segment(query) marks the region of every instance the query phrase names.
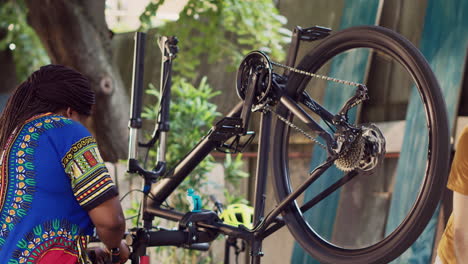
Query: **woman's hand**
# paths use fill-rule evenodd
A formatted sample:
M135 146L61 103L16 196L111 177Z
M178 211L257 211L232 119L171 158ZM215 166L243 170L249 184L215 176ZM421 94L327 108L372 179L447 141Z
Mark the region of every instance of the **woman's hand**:
M100 247L87 248L88 254L93 264L105 264L110 262L110 255L108 251L108 250L105 249Z
M130 254L130 249L126 242L122 240L120 246L120 263L122 264L126 262L129 258Z
M106 248L97 247L87 248L88 254L93 264L106 264L111 263L111 254L110 250ZM130 249L129 246L124 242L126 241L121 241L121 243L119 247L119 264L122 264L126 262L129 258L130 253Z

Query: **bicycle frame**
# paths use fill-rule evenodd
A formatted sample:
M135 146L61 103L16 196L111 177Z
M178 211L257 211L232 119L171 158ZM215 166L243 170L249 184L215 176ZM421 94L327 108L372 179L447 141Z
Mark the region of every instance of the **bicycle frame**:
M175 39L163 38L159 45L163 54L161 80L161 112L151 141L145 144L138 143L137 132L141 127L141 106L144 48L144 33L137 33L136 38L130 124L129 153L129 172L141 174L144 179L144 190L143 213L144 227L133 235L133 252L132 263L139 263L139 256L145 255L146 247L166 245L184 246L189 248L208 249L200 243L211 242L221 233L233 238L240 238L250 243L251 263L258 264L262 255L262 241L285 224L279 215L334 163L339 146L334 136L321 127L295 100L299 100L325 121L336 124L346 122L345 118L346 110L337 115L331 113L305 94L300 99L287 97L285 91L287 87L276 84L272 84L279 102L284 105L323 139L328 147L329 157L324 163L312 171L308 179L298 187L265 216L265 208L266 186L268 174L272 117L272 113L267 111L261 112L258 154L255 183L254 212L254 229L250 230L242 226L236 227L224 224L213 211L192 212L184 213L162 207L163 203L201 161L214 150L231 137L245 135L249 116L252 109L252 99L256 83L255 77L251 78L245 101L237 104L222 120L218 122L196 146L173 168L167 169L165 164L166 134L169 129L169 107L171 72L171 63L177 52ZM294 67L300 40L310 41L326 37L329 33L329 29L316 27L304 29L298 27L294 30L287 58L287 66ZM151 148L159 138L158 162L155 169L150 171L142 168L136 159L138 145ZM351 172L312 200L302 206L301 211L307 210L355 176L356 172ZM154 217L159 217L173 221L179 222L179 230L168 230L150 231ZM283 76L289 76L290 72L286 71Z

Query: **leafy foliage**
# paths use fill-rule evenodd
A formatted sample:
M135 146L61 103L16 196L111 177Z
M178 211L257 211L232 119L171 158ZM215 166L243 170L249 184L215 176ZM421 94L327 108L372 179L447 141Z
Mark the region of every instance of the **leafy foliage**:
M241 154L239 154L234 158L229 154L227 154L224 163L225 180L230 186L224 190L225 202L227 205L232 204L239 204L237 203L247 204L249 203L246 199L238 195L239 186L242 179L249 177L249 174L243 170L244 165ZM229 187L232 190L228 190Z
M206 133L215 120L220 114L217 110L217 106L209 102L209 99L217 95L206 82L204 77L196 88L184 79L175 79L173 84L170 116L171 124L170 131L167 144L168 148L166 158L169 167L174 167L179 160L185 156ZM202 161L187 178L180 187L183 191L193 187L198 192L203 185L206 175L212 169L214 162L213 157L209 156ZM157 114L156 107L145 107L143 117L151 120L155 120ZM185 192L176 195L178 201L176 204L181 206L175 208L185 210L189 208L182 206L187 204L185 196ZM147 93L159 98L159 91L151 84ZM155 151L150 152L150 157L156 157Z
M168 148L166 158L170 168L174 167L179 160L195 146L198 141L202 139L215 120L220 114L217 110L217 106L208 101L220 92L214 92L207 83L206 78L203 77L197 88L184 79L175 79L172 90L172 96L170 117L171 123L171 130L169 134L167 146ZM203 191L208 183L206 174L211 171L214 165L214 158L210 155L200 163L184 181L171 197L170 205L178 210L183 212L189 210L186 195L187 188L193 188L201 197L204 202L209 200L209 195ZM194 251L188 253L184 250L169 248L160 248L156 251L165 257L168 263L209 263L210 259L206 254L202 255L198 252ZM248 177L248 174L239 169L243 166L240 154L233 160L229 155L225 163L225 179L237 186L240 178ZM143 116L146 119L156 120L158 106L154 107L145 107ZM160 99L160 92L151 84L147 93ZM233 191L229 198L232 201L242 201L246 204L247 200L236 197ZM149 156L155 159L156 155L155 151L151 151Z
M170 116L171 124L167 145L168 147L166 157L167 164L169 168L173 168L206 134L209 129L213 124L216 118L221 115L217 110L217 106L208 101L221 92L214 92L211 87L207 84L207 78L203 77L197 88L184 79L176 78L172 89L172 95ZM187 202L185 196L185 191L190 188L200 192L207 183L205 175L211 171L214 165L214 158L209 154L192 172L185 180L179 188L184 191L177 194L176 197L175 207L180 210L188 211ZM231 185L233 189L237 189L241 179L249 177L249 174L243 170L243 166L242 155L237 155L234 159L228 153L224 162L225 181ZM144 107L143 119L151 120L156 120L158 112L158 106ZM160 91L151 84L146 94L157 97L160 101ZM246 203L248 201L233 197L226 202L239 202ZM152 150L150 154L151 159L156 159L156 151ZM207 195L202 194L202 198L208 199Z
M205 65L220 67L220 72L232 71L236 69L245 55L252 50L261 50L266 52L275 60L284 60L283 45L289 41L290 32L282 27L286 22L285 18L280 15L271 0L242 1L232 0L190 0L180 13L177 21L166 23L158 28L158 33L162 35L176 35L179 39L179 57L183 58L183 62L174 64L175 76L181 76L185 79L175 79L173 89L173 103L171 107L171 133L174 137L169 139L167 158L170 166L180 159L195 145L219 114L214 106L207 101L213 97L213 91L208 86L205 78L199 68ZM210 155L201 163L183 183L179 192L174 195L170 205L181 211L188 210L185 192L188 188L193 188L201 195L203 200L208 200L205 194L201 191L207 183L205 175L213 166L213 159ZM227 155L224 164L225 180L229 187L223 190L226 204L237 203L249 203L246 199L240 197L238 192L240 180L249 176L243 169L243 163L241 154L234 157ZM199 257L199 252L188 252L167 249L158 249L159 254L165 254L172 263L193 263L208 262L209 259ZM141 30L147 30L155 26L152 21L164 0L155 0L150 3L140 17L141 25ZM145 108L145 117L154 119L157 113L153 110ZM160 93L152 86L148 93L158 97ZM192 85L202 79L197 88Z
M6 1L0 3L0 32L6 33L5 37L0 40L0 50L11 49L13 53L18 79L23 80L31 73L42 65L50 63L48 56L34 30L28 25L26 16L27 12L27 8L23 0L19 0L15 1Z
M184 59L184 63L175 64L174 70L190 80L196 80L200 78L197 72L199 66L205 64L223 63L227 65L226 70L235 70L245 55L253 49L262 50L268 53L276 60L282 60L284 56L282 45L289 41L290 32L282 26L287 22L285 18L281 16L271 0L240 1L234 0L190 0L181 12L177 21L169 22L157 29L159 33L165 35L176 35L180 40L180 54ZM165 0L157 0L148 5L146 9L140 17L142 31L153 27L152 19Z

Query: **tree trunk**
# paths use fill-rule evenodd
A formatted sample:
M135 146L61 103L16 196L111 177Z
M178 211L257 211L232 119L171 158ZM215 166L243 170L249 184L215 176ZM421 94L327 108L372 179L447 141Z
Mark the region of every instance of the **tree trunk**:
M16 72L16 68L13 57L12 51L7 48L4 50L0 50L0 80L2 80L2 84L0 87L0 112L2 111L8 98L10 94L14 89L18 83L17 84ZM6 33L0 30L0 40L4 39Z
M126 157L128 132L127 126L129 103L119 72L112 63L111 43L112 35L107 26L104 12L105 0L26 0L28 8L28 22L35 30L48 53L52 63L64 65L74 68L88 77L96 94L96 104L94 110L91 127L98 143L104 160L113 162Z
M18 83L16 72L16 66L14 60L12 51L8 47L4 47L4 50L0 50L0 80L2 80L2 84L0 87L0 112L2 111L10 94L14 89ZM7 33L4 29L0 29L0 40L2 40L6 37ZM0 0L0 4L4 4L6 0Z

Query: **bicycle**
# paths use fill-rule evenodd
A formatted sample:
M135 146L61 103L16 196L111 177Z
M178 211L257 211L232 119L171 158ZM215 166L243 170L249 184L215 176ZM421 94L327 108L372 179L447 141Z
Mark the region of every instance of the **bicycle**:
M145 252L148 247L169 245L204 250L220 234L245 241L250 245L250 263L260 263L262 252L262 241L285 225L298 243L312 256L323 263L387 263L397 257L413 243L427 224L436 208L447 179L449 148L449 130L444 101L436 79L428 64L421 54L410 42L391 30L375 26L354 27L332 34L330 29L316 26L309 28L295 27L285 64L273 62L262 51L253 51L244 58L237 73L237 91L241 101L207 133L205 137L173 168L167 168L165 161L169 114L172 63L177 53L177 40L173 37L162 37L159 43L163 56L161 75L161 102L156 127L151 140L146 143L139 142L137 136L142 124L141 117L143 64L145 33L136 33L129 144L128 172L140 174L144 178L143 227L133 231L128 237L133 250L131 263L148 263ZM368 87L359 81L340 79L339 72L331 77L326 76L331 63L341 63L348 57L354 58L361 48L370 50L367 56L380 63L393 59L400 66L398 74L407 73L407 80L413 81L416 93L425 124L421 138L428 139L412 150L419 150L426 168L418 175L420 188L401 223L394 230L380 231L379 238L352 246L337 244L340 239L322 236L307 221L305 213L352 180L374 180L382 173L381 166L395 166L395 160L386 153L386 147L394 136L385 138L378 121L367 109L374 107L371 98L379 98L377 90ZM216 149L240 153L252 140L254 134L248 130L252 112L259 113L261 117L259 134L253 224L253 228L237 227L223 223L215 212L208 210L196 212L179 212L164 207L163 203L203 158ZM315 168L310 169L298 184L291 175L292 161L289 156L296 142L305 140L316 149L322 149L326 158ZM335 113L327 109L311 97L318 89L310 91L309 84L327 88L319 80L357 88ZM312 198L308 198L304 191L332 167L337 167L344 175ZM153 170L143 169L137 159L137 147L149 148L158 143L158 162ZM265 214L266 181L270 164L274 175L274 188L278 203L274 209ZM178 230L152 230L154 216L180 223ZM296 59L301 41L322 41L296 65ZM408 129L421 129L407 121L404 134L408 134ZM285 70L281 75L276 69ZM307 198L301 205L301 198ZM407 108L416 107L412 103ZM396 118L406 118L400 114Z

